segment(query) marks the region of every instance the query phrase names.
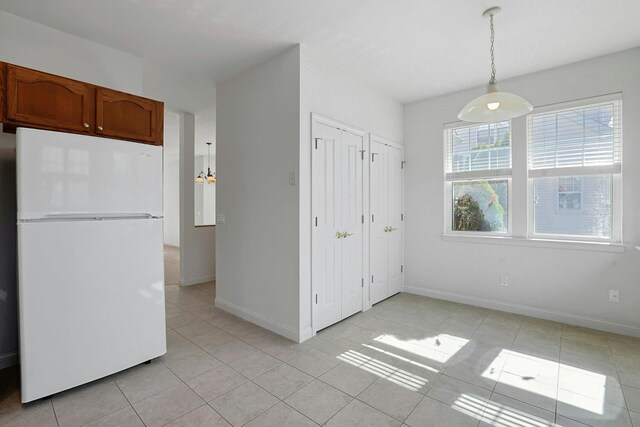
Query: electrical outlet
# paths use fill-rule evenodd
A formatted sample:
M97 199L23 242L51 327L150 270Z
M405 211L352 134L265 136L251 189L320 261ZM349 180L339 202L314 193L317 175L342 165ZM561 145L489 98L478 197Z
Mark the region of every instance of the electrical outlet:
M296 176L295 172L290 172L289 177L289 183L291 186L295 186L296 184Z
M508 281L508 277L506 275L502 275L501 278L500 285L503 286L509 286Z
M620 299L619 292L619 290L615 290L611 289L609 291L609 301L612 302L619 303Z

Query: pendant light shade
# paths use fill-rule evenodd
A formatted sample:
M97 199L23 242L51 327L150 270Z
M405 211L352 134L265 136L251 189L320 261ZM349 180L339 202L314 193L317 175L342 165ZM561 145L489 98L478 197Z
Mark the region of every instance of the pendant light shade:
M206 175L205 175L203 171L195 178L195 183L199 184L203 184L205 181L209 184L213 184L216 183L216 179L215 174L212 173L210 166L210 154L211 142L207 142L208 150L208 171Z
M490 122L506 120L524 115L532 111L533 107L530 103L523 98L512 93L499 91L497 84L488 86L487 93L474 99L462 108L458 115L458 119L469 122Z
M458 114L458 119L469 122L492 122L505 120L521 116L530 112L533 110L533 106L523 98L512 93L500 91L497 84L495 63L494 56L494 15L500 11L500 7L493 7L485 11L482 16L490 18L491 44L490 52L491 58L491 77L485 94L474 99L463 107Z

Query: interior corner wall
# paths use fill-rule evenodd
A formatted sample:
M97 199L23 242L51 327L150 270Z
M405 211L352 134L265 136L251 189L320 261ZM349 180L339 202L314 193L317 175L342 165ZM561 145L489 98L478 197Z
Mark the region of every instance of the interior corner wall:
M623 236L626 247L624 253L617 253L447 241L442 241L444 219L443 148L443 123L455 121L459 108L482 92L482 87L407 104L404 110L405 155L408 161L405 173L406 214L405 269L405 291L534 315L607 330L640 336L640 317L637 310L640 305L640 251L633 248L640 244L640 139L640 48L624 51L503 81L500 86L503 90L516 93L538 106L619 92L623 92ZM514 144L525 144L524 117L513 120ZM513 208L526 213L526 194L513 193ZM620 303L609 303L608 288L620 289ZM509 287L498 286L501 275L509 276ZM517 160L525 168L526 159L514 159L514 166ZM522 130L516 139L516 126Z
M300 324L299 328L303 339L309 338L312 334L311 325L311 190L311 114L315 113L401 144L403 140L403 107L401 103L386 97L348 76L338 72L319 56L301 46L300 72L301 88L300 115L300 170L299 177L300 199L299 208L300 240L299 245L300 275Z
M142 76L143 60L136 56L110 48L8 13L0 11L0 60L14 64L47 72L127 92L141 95L143 87Z
M298 187L289 183L290 173L299 173L298 162L299 157L300 57L299 47L295 47L218 86L217 91L217 186L216 203L218 215L225 215L225 221L216 221L217 285L216 305L291 339L298 340L298 234Z
M163 174L163 213L164 243L171 246L180 247L180 167L179 161L180 141L180 117L178 113L165 109L164 119Z
M195 144L200 133L198 125L199 117L191 113L181 112L179 120L180 170L180 285L192 285L211 281L216 279L215 261L216 263L215 226L195 227L195 187L193 170L195 169Z

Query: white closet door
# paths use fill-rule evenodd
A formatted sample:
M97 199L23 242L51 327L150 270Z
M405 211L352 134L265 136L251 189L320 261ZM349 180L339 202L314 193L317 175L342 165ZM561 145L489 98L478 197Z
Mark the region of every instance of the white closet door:
M388 191L389 183L388 174L389 170L388 165L387 146L375 141L371 141L371 152L369 157L370 165L370 205L371 215L370 222L370 269L371 273L370 302L374 304L388 297L387 273L388 269L388 234L387 229L388 225Z
M390 228L388 233L388 296L394 295L402 290L402 234L403 236L402 227L402 164L403 158L401 150L392 146L388 146L388 186L388 224Z
M341 239L336 238L337 233L341 231L341 188L340 183L342 147L341 140L341 131L333 127L317 123L314 126L314 137L312 151L312 210L314 217L312 227L312 290L316 310L314 318L314 328L318 330L342 320L342 262Z
M363 137L346 131L342 131L341 166L340 182L341 186L341 214L342 232L347 234L341 239L342 247L342 319L362 310L363 296L363 233L362 214L363 210L362 175L362 164L361 151L363 147Z

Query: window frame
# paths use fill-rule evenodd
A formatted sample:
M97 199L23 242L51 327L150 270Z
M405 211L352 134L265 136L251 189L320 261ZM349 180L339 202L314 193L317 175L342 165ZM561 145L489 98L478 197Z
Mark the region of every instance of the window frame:
M448 172L447 169L449 164L453 165L453 159L448 158L451 151L449 148L450 136L454 129L469 128L483 125L481 124L458 121L448 123L443 126L443 168L444 172L443 177L445 191L444 192L444 234L452 236L503 237L512 237L513 229L513 198L512 194L513 188L512 184L513 154L513 125L511 120L501 120L496 122L486 123L487 124L508 122L509 126L510 168L492 169L474 171ZM453 229L453 215L454 211L453 202L453 183L482 181L484 180L488 181L503 180L507 180L507 230L502 232L496 231L462 231Z
M552 104L534 108L532 112L526 115L525 153L526 159L525 165L527 177L527 239L534 240L565 241L572 241L590 243L604 243L619 244L623 242L622 233L623 228L622 207L622 182L624 157L623 148L623 101L622 92L605 95ZM536 233L535 228L535 198L534 183L536 178L544 178L546 174L531 177L531 170L529 166L531 121L534 115L557 112L608 103L609 102L618 102L618 114L614 113L614 126L620 130L618 135L620 148L619 157L619 169L613 171L607 166L602 167L603 173L592 172L591 175L611 175L611 236L607 237L593 236L584 236L569 234L558 234ZM586 170L597 171L599 166L585 166L583 167L573 167L557 168L563 170L557 175L550 175L550 177L570 176L579 176L583 177L589 175L580 172ZM580 206L584 206L583 199ZM584 193L584 187L580 188ZM556 203L556 211L558 207Z

